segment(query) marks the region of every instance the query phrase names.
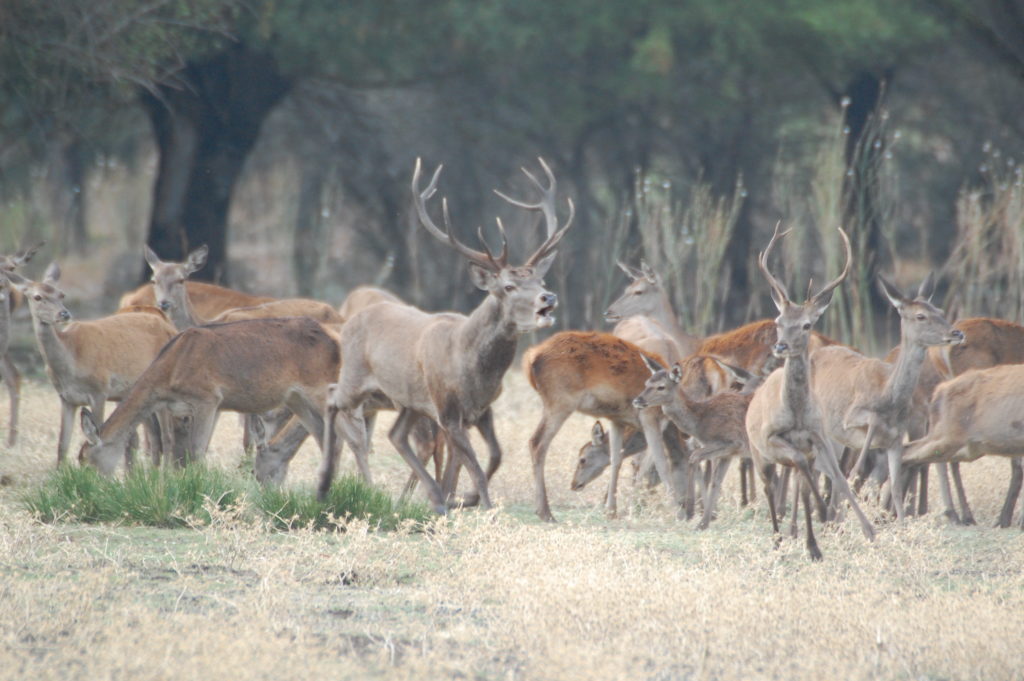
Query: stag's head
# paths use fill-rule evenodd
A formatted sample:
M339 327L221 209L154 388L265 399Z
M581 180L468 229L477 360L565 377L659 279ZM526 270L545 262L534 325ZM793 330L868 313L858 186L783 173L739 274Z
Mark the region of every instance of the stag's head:
M959 344L964 341L964 333L954 328L946 319L943 311L931 303L935 285L934 273L930 273L921 284L915 297L911 299L906 297L894 286L879 274L878 280L880 289L896 309L901 318L901 344L916 343L926 346L933 346Z
M553 313L557 305L557 296L545 288L543 278L553 262L557 245L571 225L574 212L572 200L568 200L569 216L564 226L559 228L555 206L556 184L553 174L542 158L540 162L549 182L547 188L527 169L522 170L542 192L541 199L534 204L511 198L497 191L498 195L514 205L542 213L546 221L547 239L520 267L509 264L507 239L500 218L497 222L502 238L502 250L495 256L483 240L482 230L477 231L484 249L480 251L471 248L458 241L453 233L446 200L442 200L442 209L445 225L444 231L437 227L427 211L426 202L435 193L439 176L443 166L438 166L427 188L420 190L421 162L417 159L412 184L415 203L421 224L431 235L448 245L470 262L471 276L475 285L499 301L505 318L512 322L520 333L551 326L555 320Z
M758 263L760 269L771 287L771 294L780 314L776 319L777 341L771 350L775 356L781 358L806 354L813 326L830 304L834 291L849 273L852 263L852 251L849 239L845 232L840 227L839 232L845 248L846 259L844 268L838 277L830 282L817 293L809 296L803 304L797 304L792 302L784 285L770 273L767 263L771 249L779 238L788 234L788 230L780 235L777 223L773 236L764 252L760 254Z
M682 367L677 363L673 365L671 369L664 368L660 363L646 355L642 355L644 361L651 373L650 377L646 380L643 392L632 400L634 408L641 409L669 404L673 401L683 377Z
M156 305L160 309L166 313L174 311L184 311L186 307L187 294L185 283L189 276L200 269L206 264L208 249L205 244L189 254L184 262L163 262L147 244L144 248L145 258L152 271L152 280Z
M51 325L62 324L71 320L71 315L64 305L65 293L56 286L62 273L56 262L49 265L41 282L32 281L10 271L4 273L11 285L23 294L28 302L30 311L35 322L44 325Z
M660 303L664 293L660 277L642 260L640 269L633 268L621 262L616 263L630 277L631 282L626 288L621 296L610 305L604 314L605 321L615 322L628 317L638 315L651 315L657 308Z

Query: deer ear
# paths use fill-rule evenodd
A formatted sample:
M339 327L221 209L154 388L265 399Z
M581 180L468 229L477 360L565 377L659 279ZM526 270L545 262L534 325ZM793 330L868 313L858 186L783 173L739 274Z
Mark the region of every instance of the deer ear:
M621 261L616 261L617 266L629 277L634 280L639 278L634 270L630 266L626 264Z
M877 278L879 288L883 294L897 310L901 309L906 302L906 300L896 287L886 280L880 273Z
M155 270L162 262L153 250L148 245L144 245L144 258L151 269Z
M470 265L470 274L473 284L479 289L490 292L497 286L497 277L496 273L472 263Z
M83 408L80 413L80 421L82 430L86 440L92 445L96 446L100 445L101 441L99 434L99 429L89 409Z
M673 365L671 370L669 373L669 377L674 383L679 384L682 379L682 368L678 362Z
M12 286L21 292L25 291L31 283L31 281L14 272L5 272L3 276L9 281Z
M47 268L44 274L43 283L50 285L55 285L59 280L61 276L61 270L57 262L52 262Z
M917 293L917 297L930 302L935 292L936 282L934 271L931 271L920 286Z
M191 274L206 265L208 253L208 246L204 244L188 255L185 264L185 268L188 274Z
M553 263L558 250L552 252L539 261L534 267L535 274L539 277L543 279Z
M643 260L641 260L641 274L649 283L654 284L658 284L658 277L655 271Z
M659 371L663 371L664 367L656 360L641 352L641 356L644 362L650 371L652 375Z
M596 445L600 445L604 443L606 435L602 425L600 421L596 421L591 431L592 444Z

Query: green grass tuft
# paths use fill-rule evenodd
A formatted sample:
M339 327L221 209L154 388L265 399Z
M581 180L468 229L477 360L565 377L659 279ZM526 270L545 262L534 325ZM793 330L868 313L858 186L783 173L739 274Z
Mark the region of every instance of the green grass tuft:
M267 488L260 490L252 500L271 520L278 529L307 528L333 530L344 529L344 522L349 518L366 519L381 529L394 530L406 521L425 522L433 516L425 505L408 502L395 502L386 492L371 486L354 476L346 476L333 483L326 502L320 503L309 491Z

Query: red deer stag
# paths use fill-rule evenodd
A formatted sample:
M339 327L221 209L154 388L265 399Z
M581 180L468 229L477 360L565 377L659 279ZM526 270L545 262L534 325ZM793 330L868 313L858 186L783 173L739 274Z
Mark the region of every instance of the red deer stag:
M7 275L12 284L27 298L37 342L45 361L47 373L60 398L61 410L57 455L58 464L65 462L74 424L74 413L77 408L87 406L102 419L106 400L124 400L135 382L176 332L166 320L152 314L135 312L118 314L91 321L71 322L71 314L63 304L64 294L57 286L61 269L53 262L46 271L42 282L34 282L13 273ZM159 437L151 432L150 443L156 454ZM125 454L125 439L119 453Z
M810 390L811 378L808 351L812 327L829 305L834 291L848 274L852 263L852 252L848 236L840 229L846 253L846 264L839 276L802 304L792 303L784 285L769 272L767 262L772 248L780 236L777 225L772 238L757 262L771 289L772 299L781 313L776 319L777 341L773 347L773 354L784 359L783 369L773 372L755 392L747 412L746 425L754 465L763 480L774 532L778 536L779 528L772 488L775 464L798 469L802 476L798 481L805 511L807 549L813 561L823 558L813 533L811 498L812 492L820 508L825 508L814 483L812 466L825 473L841 496L847 499L861 523L865 536L874 540L874 529L860 508L839 466L836 454L826 432L822 416Z
M549 236L521 267L510 265L504 229L498 221L504 245L496 257L485 245L482 252L462 244L453 234L446 201L442 201L445 231L437 227L427 210L426 201L434 195L442 166L438 167L426 189L420 190L421 165L417 159L412 181L415 206L423 228L469 261L473 283L488 295L468 317L451 313L430 314L409 306L384 302L367 307L346 321L342 329L342 353L345 359L328 413L330 423L336 413L359 461L365 462L367 442L357 411L367 397L378 390L391 399L400 413L388 437L423 483L436 512L444 513L458 461L466 465L484 508L491 507L487 481L500 463L501 453L493 436L487 475L480 466L465 429L473 425L491 432L490 406L501 390L501 380L514 358L519 335L553 325L557 296L544 288L542 280L554 260L557 245L571 225L575 207L569 199L569 216L564 227L558 228L555 178L548 166L540 160L549 183L547 189L525 169L526 174L543 193L538 203L528 203L501 196L515 205L543 213ZM427 416L441 427L451 459L446 471L443 488L431 477L408 444L408 434L418 414ZM324 495L333 476L335 458L329 441L321 476L320 493Z

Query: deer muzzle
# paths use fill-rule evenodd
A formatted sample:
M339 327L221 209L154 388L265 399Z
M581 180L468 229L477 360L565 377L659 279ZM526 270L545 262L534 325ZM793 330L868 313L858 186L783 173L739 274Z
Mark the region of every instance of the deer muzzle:
M539 307L536 312L537 322L537 328L543 328L553 325L555 320L553 313L558 304L557 295L550 292L545 292L538 296L537 303Z

